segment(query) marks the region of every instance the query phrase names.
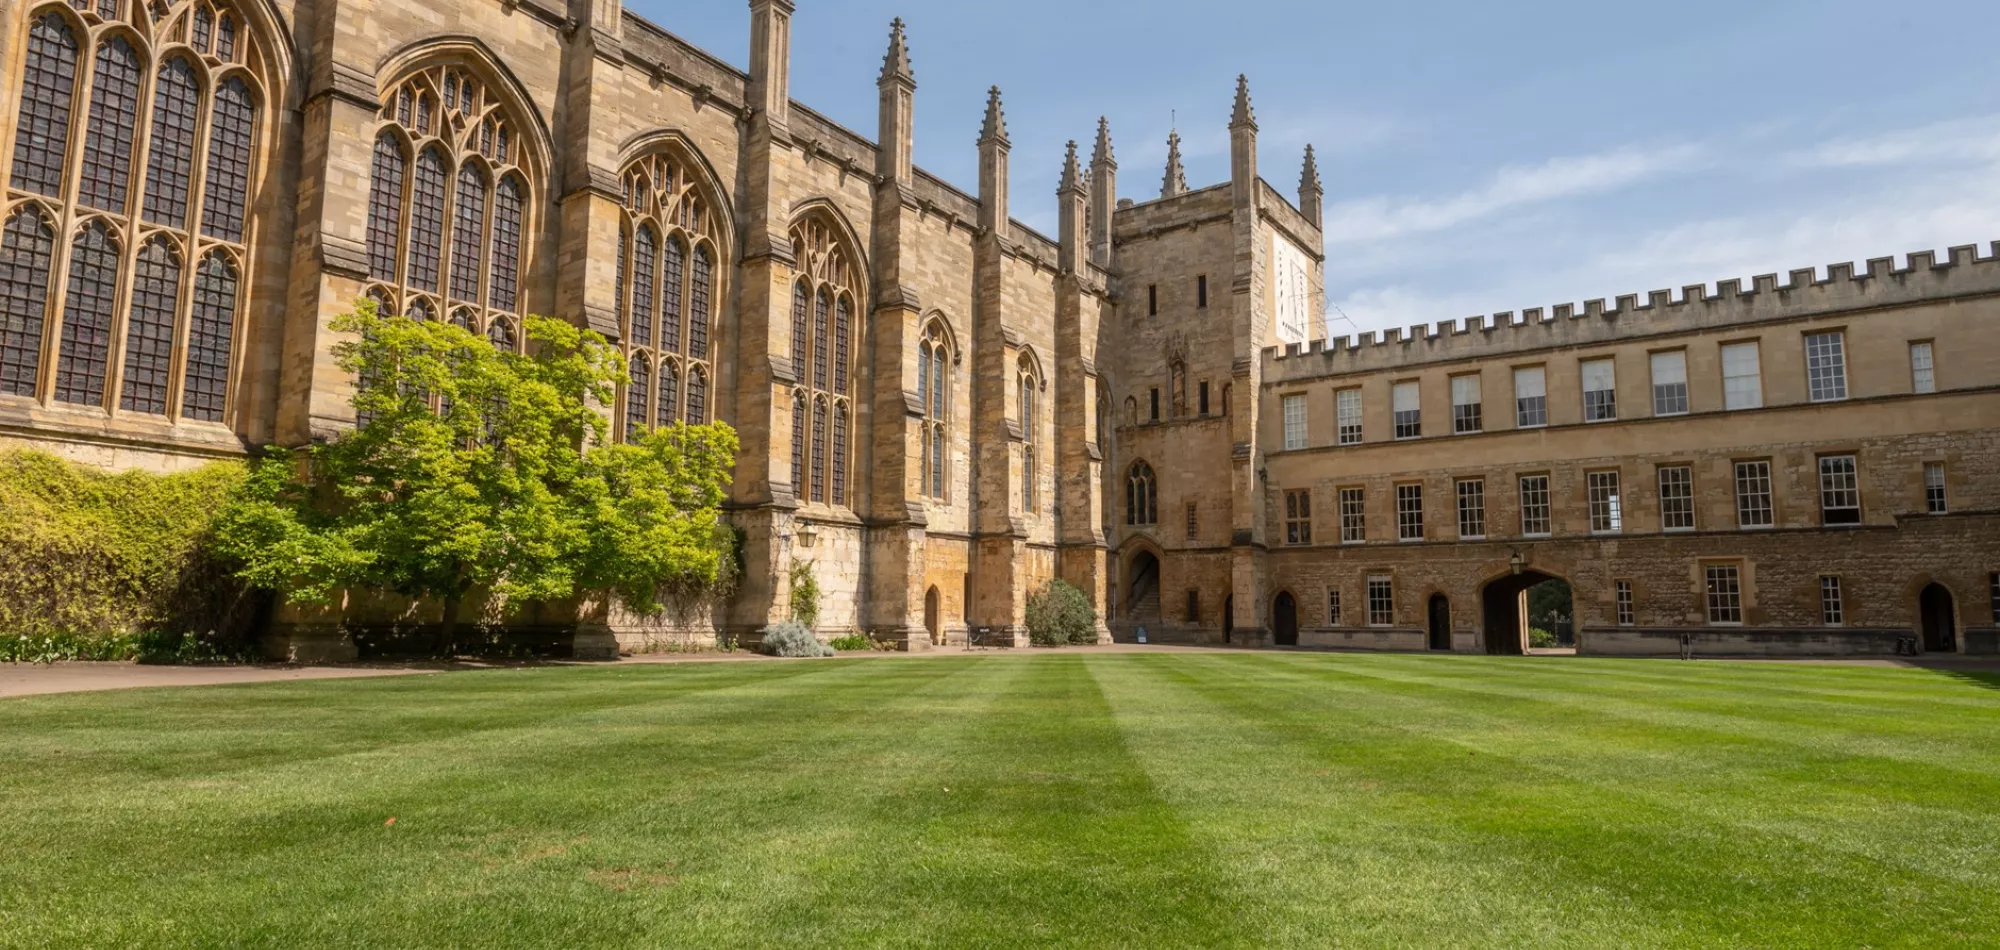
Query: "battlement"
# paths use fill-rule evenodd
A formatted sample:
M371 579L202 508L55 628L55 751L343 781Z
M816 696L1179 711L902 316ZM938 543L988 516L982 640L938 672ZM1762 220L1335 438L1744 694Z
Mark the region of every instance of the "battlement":
M1775 273L1755 276L1746 289L1740 279L1684 286L1677 297L1671 290L1618 296L1609 308L1603 299L1510 312L1389 330L1263 350L1266 379L1296 380L1440 362L1494 357L1542 349L1606 344L1645 336L1677 334L2000 293L2000 241L1994 241L1983 257L1977 244L1951 247L1942 261L1930 250L1910 252L1903 268L1891 257L1869 259L1863 271L1846 262L1815 268L1792 269L1783 284Z

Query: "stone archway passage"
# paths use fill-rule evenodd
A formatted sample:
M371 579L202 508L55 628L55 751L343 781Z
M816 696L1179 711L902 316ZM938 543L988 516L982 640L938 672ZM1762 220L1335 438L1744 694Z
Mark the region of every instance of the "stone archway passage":
M1532 570L1522 570L1519 574L1510 573L1488 581L1482 591L1482 625L1487 653L1498 655L1520 655L1526 653L1527 635L1527 613L1525 597L1527 590L1546 581L1562 579L1556 576Z
M1158 624L1160 617L1160 564L1158 558L1149 551L1140 551L1128 562L1125 604L1125 617L1128 623Z
M1956 632L1954 599L1948 589L1939 584L1931 583L1923 589L1919 597L1920 627L1924 652L1956 653Z
M1295 598L1288 592L1282 592L1275 597L1273 609L1274 643L1280 646L1296 646L1298 642L1297 608Z
M1428 607L1429 630L1428 643L1429 649L1436 651L1449 651L1451 647L1451 625L1449 601L1441 592L1430 596Z

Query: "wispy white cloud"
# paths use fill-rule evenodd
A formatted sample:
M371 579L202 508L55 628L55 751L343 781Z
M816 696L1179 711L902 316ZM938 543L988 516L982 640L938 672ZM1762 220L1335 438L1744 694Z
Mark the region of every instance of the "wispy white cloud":
M1941 122L1915 128L1889 131L1872 136L1834 140L1799 151L1788 157L1791 164L1802 167L1833 168L1905 166L1924 164L2000 161L2000 116L1987 116Z
M1503 167L1480 187L1449 197L1406 199L1377 197L1341 203L1327 209L1327 240L1330 245L1372 241L1453 228L1523 206L1614 191L1647 180L1696 168L1705 161L1706 149L1691 143L1654 148L1627 147L1603 153L1554 157L1538 165Z

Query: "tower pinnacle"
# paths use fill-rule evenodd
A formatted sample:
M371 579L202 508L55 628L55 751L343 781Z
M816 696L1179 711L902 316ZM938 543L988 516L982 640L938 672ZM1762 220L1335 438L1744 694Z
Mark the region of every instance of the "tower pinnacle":
M1004 145L1009 143L1002 105L1001 89L997 85L990 88L989 97L981 134L981 143L996 142Z
M1092 160L1092 169L1115 169L1117 165L1113 150L1107 117L1100 117L1098 133Z
M1250 98L1247 75L1239 75L1233 112L1230 128L1233 130L1246 127L1254 131L1257 125Z
M902 80L914 84L914 77L911 67L904 22L900 17L893 20L889 47L885 56L880 81Z
M1180 149L1181 140L1176 130L1171 132L1168 140L1169 148L1166 169L1161 194L1161 198L1170 198L1185 193L1188 189Z

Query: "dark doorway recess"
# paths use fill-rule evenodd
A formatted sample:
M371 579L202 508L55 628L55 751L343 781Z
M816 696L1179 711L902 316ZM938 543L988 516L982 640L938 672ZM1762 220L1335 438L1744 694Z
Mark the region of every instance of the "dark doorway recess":
M1234 625L1233 616L1233 595L1226 597L1223 607L1223 638L1225 645L1232 642Z
M1429 628L1428 645L1432 651L1447 651L1451 649L1451 623L1449 602L1445 595L1438 593L1430 597L1428 605Z
M1520 655L1526 652L1529 631L1527 591L1549 581L1562 582L1561 578L1537 571L1524 569L1518 573L1506 574L1487 582L1481 593L1482 605L1482 623L1487 653L1499 655Z
M1288 592L1282 592L1275 598L1273 611L1274 637L1277 646L1296 646L1298 642L1297 608L1294 597Z
M942 635L940 601L940 593L934 585L928 591L925 599L924 620L925 626L933 644L941 644L945 641Z
M1956 653L1955 616L1954 600L1948 589L1939 584L1933 583L1925 587L1920 594L1919 602L1922 637L1924 652Z

